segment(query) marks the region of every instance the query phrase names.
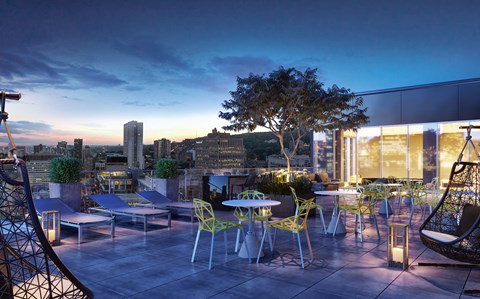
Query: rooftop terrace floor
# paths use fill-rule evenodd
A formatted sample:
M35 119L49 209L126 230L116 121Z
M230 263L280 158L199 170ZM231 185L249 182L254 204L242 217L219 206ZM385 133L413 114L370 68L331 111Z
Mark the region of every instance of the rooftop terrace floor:
M480 296L462 294L464 289L480 289L480 269L429 267L418 266L418 262L454 262L426 248L419 239L418 228L421 222L419 210L415 214L413 226L410 230L410 267L406 270L387 267L387 222L408 222L408 207L403 204L401 214L392 216L388 219L377 215L382 239L378 240L373 224L367 221L363 244L354 233L354 216L347 216L347 235L340 236L325 235L319 216L309 219L308 224L314 255L313 261L309 261L306 239L302 233L304 253L307 262L305 269L301 269L296 237L288 232L278 232L274 252L265 251L266 256L260 259L260 264L250 263L233 252L236 233L233 229L228 234L228 256L225 253L222 234L216 235L212 270L208 270L210 235L202 232L195 263L190 262L197 230L197 222L191 223L188 217L173 218L172 228L167 228L165 218L159 218L152 221L148 228L148 233L143 233L143 223L133 224L128 218L121 219L116 226L116 238L109 238L109 227L86 230L83 244L76 244L76 230L62 229L62 244L53 248L67 266L87 287L91 288L97 298L402 298L479 298ZM320 202L326 206L324 212L327 223L331 219L331 198L322 197ZM234 220L232 212L217 212L222 217Z

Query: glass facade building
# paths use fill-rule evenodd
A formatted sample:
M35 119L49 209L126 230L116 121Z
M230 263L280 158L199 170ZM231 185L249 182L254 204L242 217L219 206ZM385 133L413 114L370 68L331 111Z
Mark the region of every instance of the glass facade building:
M458 127L470 125L480 126L480 79L465 80L360 93L356 94L363 97L369 118L369 123L355 132L346 132L312 133L312 165L318 170L326 170L332 177L347 182L355 175L364 178L385 178L390 177L412 179L420 179L428 183L436 176L441 181L448 181L453 161L456 161L465 141L466 130ZM480 151L480 130L472 130L472 140ZM473 161L479 160L473 151L469 150L464 156L464 160Z

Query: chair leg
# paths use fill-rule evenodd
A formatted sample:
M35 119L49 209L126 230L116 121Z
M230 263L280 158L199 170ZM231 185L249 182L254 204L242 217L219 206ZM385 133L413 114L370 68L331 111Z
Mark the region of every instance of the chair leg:
M195 258L197 247L200 235L201 230L200 229L197 232L197 234L196 238L193 252L191 260L192 264L193 263Z
M309 250L311 261L313 261L313 252L311 244L309 235L308 230L309 229L305 228L305 232L307 240L307 243Z
M318 209L319 211L320 216L323 226L325 234L326 236L327 232L327 229L324 218L323 214L323 210L322 209Z
M237 253L239 248L240 234L240 229L237 229L237 234L235 246L235 253ZM241 224L241 221L237 222L240 224Z
M212 232L211 243L210 251L209 264L209 270L211 270L212 258L213 254L214 242L214 238L215 234L213 233Z
M415 208L414 200L412 197L411 204L411 210L409 222L409 225L411 225L411 220L412 222L413 215Z
M355 215L358 216L360 225L360 239L362 243L363 241L363 221L362 217L363 219L362 215Z
M257 255L257 259L256 263L258 264L261 252L262 252L264 242L265 238L265 237L267 233L267 229L265 230L264 231L260 245L259 251ZM272 246L271 248L273 248Z
M271 235L270 230L263 230L263 232L268 234L269 244L271 252L273 252L273 246L272 239ZM268 227L269 223L268 220L266 224ZM263 227L263 221L262 223L262 229Z
M376 218L376 217L373 213L374 225L375 223L377 234L379 240L380 238L380 234L377 221Z
M224 240L225 250L225 254L228 255L227 239L227 233L225 229L224 234Z
M303 254L302 250L300 237L300 233L297 233L297 237L299 249L301 261L301 267L303 270L304 266Z

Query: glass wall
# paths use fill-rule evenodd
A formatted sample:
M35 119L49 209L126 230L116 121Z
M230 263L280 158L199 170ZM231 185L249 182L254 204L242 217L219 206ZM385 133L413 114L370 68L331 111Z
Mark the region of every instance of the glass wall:
M329 134L319 133L314 133L314 160L317 166L332 173L331 169L335 166L335 173L341 172L339 179L347 181L350 176L359 175L363 178L371 178L390 177L416 179L421 179L425 183L431 182L433 178L438 177L440 182L444 184L448 181L452 165L457 159L465 142L466 130L458 128L470 124L480 126L480 121L467 122L431 123L395 126L373 127L360 128L355 135L350 132L344 132L343 136L335 144ZM480 161L471 146L464 151L463 161ZM473 129L471 133L476 150L480 152L480 129ZM336 156L332 153L342 153Z

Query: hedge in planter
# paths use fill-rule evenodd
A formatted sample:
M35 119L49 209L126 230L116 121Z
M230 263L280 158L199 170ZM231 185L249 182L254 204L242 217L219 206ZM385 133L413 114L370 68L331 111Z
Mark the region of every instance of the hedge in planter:
M59 198L76 211L80 211L81 205L81 173L82 163L80 159L69 157L58 157L51 160L49 166L50 171L49 176L50 177L49 190L50 197L55 198Z
M81 181L81 170L82 164L81 160L77 158L67 157L59 157L53 158L50 162L49 167L50 171L49 176L51 182L56 183L76 183Z
M178 172L178 161L174 159L167 158L163 158L158 160L156 164L156 169L155 173L156 177L155 182L155 190L164 195L168 198L174 201L178 200L179 185Z

